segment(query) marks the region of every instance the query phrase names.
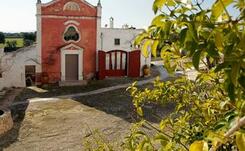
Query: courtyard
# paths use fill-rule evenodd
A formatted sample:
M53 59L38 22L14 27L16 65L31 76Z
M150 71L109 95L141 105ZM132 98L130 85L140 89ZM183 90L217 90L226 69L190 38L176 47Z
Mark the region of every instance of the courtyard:
M55 86L31 87L20 90L18 90L19 94L15 97L13 102L11 102L11 110L14 123L14 127L6 134L0 136L0 150L12 151L13 150L25 150L29 151L36 150L86 150L86 140L92 140L97 135L101 135L105 137L105 141L113 142L112 146L121 146L126 135L128 135L133 124L139 121L139 119L132 103L131 97L125 89L133 82L137 80L140 88L152 87L152 83L157 75L161 75L163 79L168 80L165 76L160 66L152 66L152 76L145 78L111 78L99 81L91 81L87 86L59 87ZM154 124L155 123L159 122L159 119L153 116L157 114L163 117L169 114L174 109L174 105L170 104L163 107L154 104L150 104L145 107L145 119ZM155 114L151 114L153 110Z
M29 151L36 150L84 150L84 144L86 140L94 137L96 131L106 137L106 140L112 142L116 146L120 146L123 142L124 138L130 131L132 124L138 121L137 115L134 110L129 93L122 89L112 91L90 96L86 96L70 99L62 99L54 98L44 102L38 102L11 106L12 114L14 121L14 128L5 135L0 137L0 150L12 151L13 150L25 150ZM168 105L164 107L161 107L153 105L149 105L146 110L149 114L146 114L146 118L152 123L159 122L157 118L153 117L147 117L153 111L164 116L171 112L174 107L173 105ZM150 85L145 85L141 88L149 86Z

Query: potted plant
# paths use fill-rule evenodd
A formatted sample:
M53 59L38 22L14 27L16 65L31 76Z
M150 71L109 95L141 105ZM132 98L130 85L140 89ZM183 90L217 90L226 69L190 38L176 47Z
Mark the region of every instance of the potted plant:
M146 63L143 67L143 73L144 77L146 77L150 75L150 68Z

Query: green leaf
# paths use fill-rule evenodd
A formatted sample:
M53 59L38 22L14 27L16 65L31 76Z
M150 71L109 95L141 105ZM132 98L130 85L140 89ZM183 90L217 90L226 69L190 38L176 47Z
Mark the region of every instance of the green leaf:
M207 138L205 138L213 142L214 144L216 142L225 143L227 139L224 135L224 132L220 131L215 132L209 131L207 135Z
M162 13L161 15L156 16L153 20L151 24L151 25L156 26L162 26L164 22L162 21L166 18L165 17Z
M145 38L149 37L148 33L144 32L140 34L136 37L136 38L134 42L134 45L139 45Z
M198 41L197 38L197 32L194 28L194 24L192 24L188 22L182 22L180 25L187 27L188 27L187 34L186 32L187 36L186 34L186 40L184 41L193 41L193 39L196 43Z
M179 35L180 35L180 42L182 45L185 41L186 36L187 32L187 30L189 29L185 28L183 29L182 29Z
M244 151L245 149L245 134L240 132L237 132L236 137L236 143L239 150L240 151Z
M168 0L166 5L171 6L175 6L176 4L174 0Z
M221 15L224 11L226 9L223 7L226 7L234 1L232 0L216 0L216 3L213 5L212 10L212 15L211 15L213 19L217 20Z
M172 22L171 21L167 21L166 23L165 21L164 31L167 37L166 38L168 38L168 36L169 36L172 25Z
M139 116L143 116L143 111L141 107L138 107L137 109L137 113Z
M136 151L140 151L144 150L144 146L148 144L146 143L150 143L145 140L143 140L139 145L136 150Z
M215 44L219 51L223 51L223 43L222 40L223 42L222 38L223 40L222 35L218 30L215 34Z
M218 72L222 70L223 69L227 68L229 65L227 62L223 62L225 63L218 64L215 69L215 72Z
M228 85L228 88L227 89L229 98L233 101L235 100L235 89L234 84L230 82Z
M160 129L163 130L164 130L167 124L167 120L162 120L159 125Z
M239 76L238 78L239 75L240 69L240 64L238 63L234 63L232 66L231 77L232 83L233 83L236 88L237 86Z
M240 41L238 47L239 48L243 50L245 50L245 34L243 34L243 36Z
M202 52L202 50L197 50L193 55L192 59L193 65L197 71L198 69L199 71L199 66Z
M162 146L166 146L169 141L169 140L166 136L162 134L159 134L155 136L154 140L156 141L160 141L160 142Z
M245 91L245 76L241 76L238 80L240 85L242 86Z
M196 141L192 144L191 145L189 150L192 151L208 151L208 143L205 141Z
M226 122L224 121L219 122L216 126L215 124L214 129L216 131L225 126L226 126Z
M152 45L152 40L148 39L150 40L146 40L143 45L142 48L142 53L145 58L149 57L149 50L151 43Z
M220 56L217 50L216 48L215 50L215 44L211 42L209 42L209 45L207 47L207 52L210 57L215 58L219 58Z
M153 10L155 14L156 14L158 10L162 8L163 6L168 0L155 0L153 4Z
M161 134L158 134L155 138L155 140L168 141L170 140L165 136Z
M154 57L157 57L157 49L159 42L160 41L156 40L153 42L152 49L152 53Z

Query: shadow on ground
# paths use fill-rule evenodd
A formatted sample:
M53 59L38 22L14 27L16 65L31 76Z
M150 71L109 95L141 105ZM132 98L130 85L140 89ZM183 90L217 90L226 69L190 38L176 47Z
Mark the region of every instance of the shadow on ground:
M82 104L111 115L118 117L127 122L132 123L136 122L140 120L136 113L129 94L125 89L120 89L112 91L95 95L73 98L73 100ZM0 136L0 150L7 148L12 144L18 141L20 134L24 135L22 139L29 136L26 136L28 132L28 128L34 126L29 123L23 122L25 118L26 111L29 104L14 106L11 108L12 114L14 121L14 128L3 136ZM144 109L145 115L145 119L153 123L158 123L163 118L167 115L172 112L174 108L174 104L169 104L162 106L155 104L147 104ZM21 101L34 96L31 94L27 93L28 95L21 94L20 96L16 98L15 102ZM70 91L82 91L76 87L75 87ZM91 90L87 87L86 87L81 88L85 91ZM98 84L98 87L104 87L104 84ZM117 83L106 83L111 86ZM105 126L110 125L110 123L104 122ZM58 126L62 125L62 123L58 122L57 125ZM62 93L63 89L57 91ZM50 126L47 130L48 133L50 130ZM124 81L121 83L128 82L130 81ZM48 93L51 95L51 92ZM34 135L36 134L31 134Z
M22 123L25 117L25 112L29 104L22 104L24 105L20 105L11 107L11 112L14 123L14 125L12 129L6 133L2 135L0 135L0 151L4 150L3 149L8 147L13 143L17 141L18 141L19 133L21 126Z
M22 92L18 97L17 100L21 101L32 98L47 98L56 96L74 94L79 93L83 93L99 89L103 88L116 86L121 84L125 84L132 83L136 81L140 81L150 79L159 75L159 67L153 66L151 69L152 74L151 75L151 76L146 78L140 77L136 78L122 77L117 78L113 77L114 78L109 78L102 80L93 80L89 81L88 85L82 86L75 86L61 87L60 88L58 84L48 85L44 85L40 87L42 89L46 91L48 92L41 93L31 90L33 89L25 88Z
M112 123L108 123L111 114L112 115L121 119L126 122L131 123L137 122L139 119L136 113L130 97L128 92L125 91L125 89L120 89L118 90L104 93L95 95L76 98L74 98L70 101L74 101L73 100L86 106L88 106L108 114L107 122L104 123L104 127L110 127ZM0 150L3 150L5 148L10 148L14 147L10 144L15 144L16 141L18 145L25 142L17 142L20 140L23 141L31 138L27 138L31 130L28 130L31 128L36 129L34 125L29 125L32 124L27 121L29 120L22 121L25 119L25 115L28 104L22 105L15 106L11 108L14 121L14 128L5 135L0 137ZM162 118L169 114L173 109L175 105L169 105L161 106L153 104L147 104L144 110L145 112L145 119L153 123L157 123L160 121L159 117ZM37 138L38 140L40 134L45 132L39 132L37 128L35 131L35 134L30 135L38 135ZM55 123L57 127L63 126L61 122ZM44 129L47 131L44 133L48 133L52 130ZM55 104L50 104L54 107L51 107L55 109ZM62 119L56 119L54 120L62 121ZM129 129L129 127L124 127L124 129ZM59 135L67 135L63 133ZM92 123L93 118L90 122ZM52 115L55 117L57 115ZM95 125L98 123L94 123ZM93 112L90 113L93 114ZM90 116L93 117L93 115Z
M105 112L121 118L131 123L139 121L140 119L137 115L131 99L132 99L129 94L125 89L120 89L113 91L104 93L91 96L86 96L77 98L73 98L73 100L77 101L87 106L95 108L98 110ZM163 106L156 104L147 104L144 108L144 118L150 122L154 123L158 123L163 118L167 115L172 112L175 106L174 104L168 104Z

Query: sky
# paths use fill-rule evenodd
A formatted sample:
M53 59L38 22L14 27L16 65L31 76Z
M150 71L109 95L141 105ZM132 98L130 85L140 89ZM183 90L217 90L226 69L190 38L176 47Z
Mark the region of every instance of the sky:
M104 27L105 24L109 24L109 18L112 17L114 18L114 27L122 27L123 24L127 24L131 26L131 25L138 28L144 28L148 27L154 15L152 11L152 6L153 0L101 0L102 6L102 26ZM6 0L8 1L1 0L0 5L0 31L7 32L27 32L36 30L36 16L35 18L36 10L36 0ZM86 1L94 5L97 5L98 0L88 0ZM52 0L42 0L43 3L49 2Z
M153 0L101 0L102 6L102 28L105 24L109 24L109 18L112 17L114 18L114 23L115 27L121 27L125 24L139 28L145 28L149 26L154 15L152 10L152 6ZM1 0L0 5L0 31L5 32L28 32L36 30L36 16L35 18L36 10L36 0ZM99 0L87 0L90 4L96 5ZM205 0L205 4L208 8L208 4L213 3L215 0ZM52 0L42 0L43 4L49 2Z

